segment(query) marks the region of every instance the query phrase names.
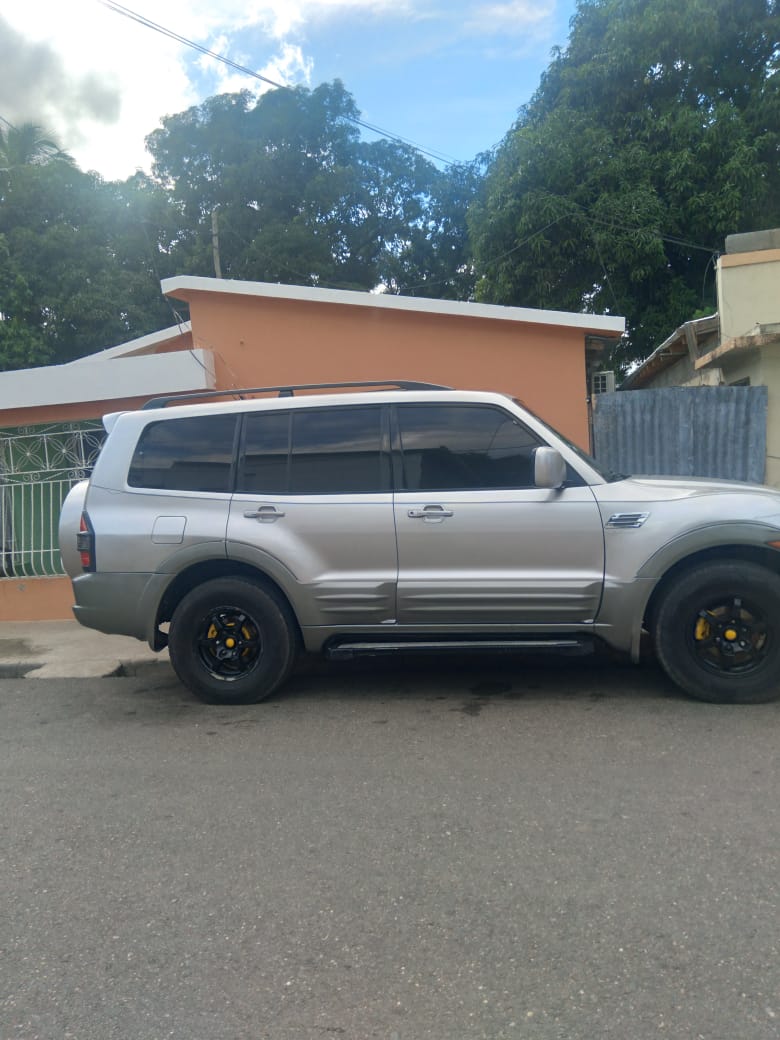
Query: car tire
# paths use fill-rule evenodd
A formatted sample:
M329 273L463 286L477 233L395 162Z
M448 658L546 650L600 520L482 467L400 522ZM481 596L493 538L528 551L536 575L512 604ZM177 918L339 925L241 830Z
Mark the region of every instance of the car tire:
M780 576L762 566L747 562L706 562L677 576L675 584L667 590L656 612L653 633L656 655L669 677L686 692L697 699L718 703L762 703L780 698Z
M298 646L297 629L285 602L270 589L241 578L222 578L208 581L196 587L183 598L173 613L169 635L169 649L172 665L181 682L200 700L213 704L246 704L259 702L275 691L287 678L294 664Z

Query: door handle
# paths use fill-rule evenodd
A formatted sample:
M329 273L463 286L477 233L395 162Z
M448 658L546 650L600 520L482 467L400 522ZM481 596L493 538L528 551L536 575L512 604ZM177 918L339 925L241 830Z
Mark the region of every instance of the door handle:
M262 505L257 507L257 511L245 511L243 516L248 519L256 519L262 522L273 522L280 518L285 516L285 512L277 509L274 505Z
M444 518L451 517L454 515L452 510L448 510L439 505L430 505L419 509L409 509L407 513L409 518L420 518L427 522L441 522Z

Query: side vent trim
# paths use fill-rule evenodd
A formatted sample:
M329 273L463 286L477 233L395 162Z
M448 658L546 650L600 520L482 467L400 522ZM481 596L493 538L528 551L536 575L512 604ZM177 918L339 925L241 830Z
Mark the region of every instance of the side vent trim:
M610 528L638 528L642 526L648 518L650 514L645 512L638 512L636 513L617 513L612 515L607 522L606 526Z

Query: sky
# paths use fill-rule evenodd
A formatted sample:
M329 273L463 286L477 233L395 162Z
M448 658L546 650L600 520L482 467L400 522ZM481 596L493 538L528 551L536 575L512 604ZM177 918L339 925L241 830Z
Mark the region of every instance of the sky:
M126 0L123 7L279 83L312 87L339 77L355 100L363 119L447 161L468 161L499 142L537 86L555 45L565 47L574 0L281 0ZM143 141L165 115L180 112L214 94L244 89L259 93L271 88L114 11L98 0L17 0L0 12L0 117L15 125L29 120L45 127L84 169L95 170L106 179L122 179L151 163Z

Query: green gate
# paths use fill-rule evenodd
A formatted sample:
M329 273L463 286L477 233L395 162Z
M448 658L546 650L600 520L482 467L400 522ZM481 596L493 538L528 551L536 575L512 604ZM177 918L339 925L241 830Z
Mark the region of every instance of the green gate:
M102 426L97 420L53 425L23 427L0 430L0 577L44 577L63 573L58 546L58 523L61 506L70 488L78 481L89 475L106 436Z

